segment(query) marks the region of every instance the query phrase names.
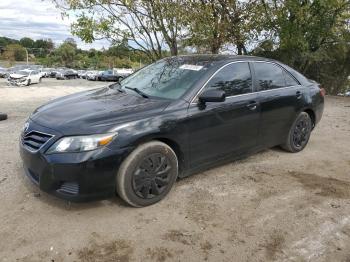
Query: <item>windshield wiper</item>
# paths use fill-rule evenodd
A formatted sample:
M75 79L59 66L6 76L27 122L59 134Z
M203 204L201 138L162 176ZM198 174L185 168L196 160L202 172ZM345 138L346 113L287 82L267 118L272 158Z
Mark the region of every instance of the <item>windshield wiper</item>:
M149 96L137 88L127 87L129 86L124 86L125 89L128 89L133 91L145 98L149 98Z
M125 91L121 89L121 87L120 83L114 83L108 86L110 87L108 88L115 89L120 92L124 93Z

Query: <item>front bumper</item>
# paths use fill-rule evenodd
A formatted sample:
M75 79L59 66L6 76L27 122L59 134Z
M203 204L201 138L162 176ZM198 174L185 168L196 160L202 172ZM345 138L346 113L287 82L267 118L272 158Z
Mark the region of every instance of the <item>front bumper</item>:
M27 85L28 81L27 79L17 79L9 78L7 79L7 83L8 85L17 86L23 86Z
M74 153L47 154L43 153L58 139L52 141L36 152L30 151L20 141L20 153L23 163L25 174L43 191L69 201L76 202L104 199L111 197L115 195L115 180L118 169L121 163L131 150L131 148L125 148L116 150L112 150L106 147L88 152ZM42 130L48 132L47 130Z

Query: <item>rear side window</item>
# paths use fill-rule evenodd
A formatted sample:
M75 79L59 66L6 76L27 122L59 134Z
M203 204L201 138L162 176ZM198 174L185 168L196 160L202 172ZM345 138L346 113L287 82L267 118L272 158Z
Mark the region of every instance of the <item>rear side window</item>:
M299 84L289 73L285 72L284 73L286 84L286 86L292 86L299 85Z
M226 96L231 96L248 93L252 92L252 79L250 69L248 63L242 62L238 63L234 63L226 66L216 73L212 79L208 83L206 89L219 89L225 91Z
M284 87L286 86L285 81L284 73L282 69L278 66L270 63L266 63L260 62L258 63L254 63L254 67L257 83L260 91L261 90L269 90Z

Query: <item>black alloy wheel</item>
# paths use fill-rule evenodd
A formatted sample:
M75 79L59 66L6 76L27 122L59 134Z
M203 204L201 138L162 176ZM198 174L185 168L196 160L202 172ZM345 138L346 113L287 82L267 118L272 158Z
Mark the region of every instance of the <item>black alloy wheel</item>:
M287 139L285 144L281 145L281 147L287 151L295 153L300 151L304 149L308 142L311 134L312 128L312 121L308 113L304 112L301 112L297 117L292 125L288 134Z
M308 118L303 117L299 119L295 126L293 134L293 142L295 147L298 148L303 148L306 144L308 140L311 129L311 127L310 122Z
M160 153L155 153L145 157L139 165L133 175L133 188L135 193L140 197L146 199L152 198L156 196L161 194L167 187L169 183L169 178L171 171L172 167L169 162L166 156Z
M161 200L168 194L176 180L178 175L178 161L177 156L170 146L159 141L151 141L140 145L129 154L119 168L116 179L116 190L119 196L126 202L132 206L137 207L143 207L157 203Z

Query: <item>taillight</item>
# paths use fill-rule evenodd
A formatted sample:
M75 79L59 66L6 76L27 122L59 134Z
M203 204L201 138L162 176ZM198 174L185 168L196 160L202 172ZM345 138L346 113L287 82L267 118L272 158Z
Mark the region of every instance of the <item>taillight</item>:
M320 88L320 93L322 97L325 97L326 93L326 90L324 88Z

